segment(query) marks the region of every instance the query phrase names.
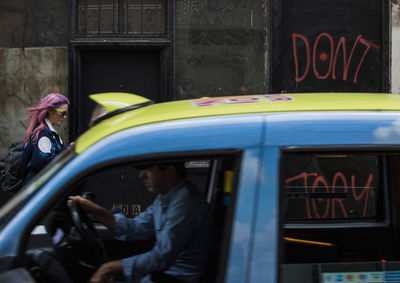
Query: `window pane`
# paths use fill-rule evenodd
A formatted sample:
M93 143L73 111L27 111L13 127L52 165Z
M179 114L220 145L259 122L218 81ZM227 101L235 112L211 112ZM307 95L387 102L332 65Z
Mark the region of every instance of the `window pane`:
M206 96L224 96L248 94L265 93L266 89L265 75L266 57L266 42L267 38L265 1L260 0L248 1L210 1L176 0L175 5L175 33L176 95L177 99L196 98Z
M156 195L148 191L139 175L139 170L132 164L122 164L116 166L108 167L97 171L88 176L79 189L80 193L89 192L94 193L97 203L110 210L114 208L120 208L127 216L132 217L137 215L144 211L152 202ZM212 208L223 207L229 204L234 180L234 174L236 159L227 157L216 159L197 159L181 160L185 167L186 175L186 179L195 184L197 189L204 194L205 198ZM165 159L160 161L146 161L140 164L158 164L166 163Z
M77 9L76 18L77 18L76 29L77 34L85 34L86 32L86 26L87 10L87 6L88 6L86 1L79 1L77 5Z
M318 283L341 282L387 282L383 279L393 274L396 276L400 275L400 250L398 244L399 222L397 217L399 213L399 187L398 175L400 162L399 155L387 152L363 152L309 153L285 153L282 160L281 175L281 214L280 255L280 283L300 283L305 282Z
M289 154L285 160L283 172L284 176L283 182L284 184L285 212L284 217L286 222L297 221L330 220L343 221L354 220L363 221L368 220L377 222L379 214L378 210L379 192L379 161L377 155L357 154Z
M83 0L78 2L77 7L77 34L99 34L100 30L100 25L100 20L99 16L101 15L100 6L101 1L97 0Z
M128 27L127 29L130 34L141 34L142 32L142 24L143 20L142 13L143 9L142 0L131 0L129 1L128 12Z
M144 14L143 18L144 26L143 24L144 29L144 33L165 33L165 8L164 1L162 0L147 0L149 1L145 1L147 5L144 6Z
M124 36L130 35L131 36L156 35L166 35L166 0L81 0L77 2L77 16L76 31L78 35Z
M86 32L89 34L98 34L99 32L99 16L100 10L99 1L97 0L87 0L88 6L87 4L86 19L87 28Z
M118 26L118 21L117 23L118 16L117 11L116 9L117 5L114 5L115 0L102 0L101 3L101 7L100 14L101 12L100 18L101 16L100 33L103 34L112 34L117 30Z

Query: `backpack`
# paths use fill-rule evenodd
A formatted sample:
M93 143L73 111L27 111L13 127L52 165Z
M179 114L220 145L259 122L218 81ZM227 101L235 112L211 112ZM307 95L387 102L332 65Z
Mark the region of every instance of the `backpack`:
M4 170L0 171L0 184L4 192L5 191L14 192L18 190L22 187L22 178L20 175L20 166L22 158L24 147L24 141L18 141L12 143L9 147L4 160Z

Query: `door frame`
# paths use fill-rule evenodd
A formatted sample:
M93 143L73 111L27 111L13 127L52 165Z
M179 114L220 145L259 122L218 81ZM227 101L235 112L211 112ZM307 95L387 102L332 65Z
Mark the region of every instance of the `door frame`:
M170 40L161 40L150 42L134 42L130 41L124 42L117 42L108 40L104 42L93 41L89 42L80 40L70 40L69 55L69 95L71 103L70 107L71 113L78 113L79 98L83 96L82 81L82 52L90 50L96 51L99 50L129 50L133 52L136 50L158 50L160 54L160 101L168 101L174 99L173 93L173 46ZM70 140L75 140L78 136L78 126L79 120L77 115L69 115L69 134Z
M82 94L82 66L81 61L82 51L103 49L114 50L139 50L156 49L160 51L160 101L167 101L175 99L174 81L174 42L175 36L174 32L175 4L173 0L165 0L166 6L165 16L166 18L164 35L130 36L122 35L117 33L111 36L91 35L79 35L76 33L77 23L77 0L71 0L69 3L69 13L70 17L69 28L69 55L68 62L69 76L68 80L69 96L71 103L70 107L72 115L69 116L69 140L76 140L78 133L78 116L73 114L77 112L79 100Z

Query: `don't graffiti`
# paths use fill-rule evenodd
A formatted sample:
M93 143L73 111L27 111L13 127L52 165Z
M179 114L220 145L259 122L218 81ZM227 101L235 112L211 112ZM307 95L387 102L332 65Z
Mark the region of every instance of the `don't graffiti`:
M372 49L377 50L381 47L363 38L361 34L356 37L351 50L347 57L346 38L344 37L340 38L336 46L335 45L333 38L329 33L321 32L316 38L312 48L312 54L309 40L304 35L297 33L292 34L293 53L295 69L295 79L296 83L302 82L309 75L312 59L312 69L316 79L324 80L330 78L334 80L336 79L336 68L340 51L342 49L343 65L343 81L347 81L349 74L349 69L352 64L356 69L352 79L353 83L357 83L359 71L363 64L367 53ZM299 66L299 55L300 55L298 43L299 41L304 43L305 51L300 53L306 57L300 62L305 62L305 66ZM320 44L321 38L329 41L329 51L321 50ZM353 60L353 55L357 48L363 54L359 60ZM321 63L327 64L328 61L328 68L323 75L320 73ZM300 67L304 70L302 74L300 74Z
M337 172L334 174L330 187L325 178L316 172L304 172L300 174L286 179L284 183L288 184L300 181L305 193L316 193L318 188L323 188L328 195L337 193L340 187L340 191L347 195L347 201L350 197L352 202L347 202L347 205L356 203L360 203L362 207L362 216L365 217L367 213L368 200L369 196L369 192L374 176L373 174L369 174L364 186L360 189L360 187L356 185L356 175L350 175L350 185L345 175L341 172ZM335 209L339 209L341 213L345 218L349 218L348 211L353 210L353 207L345 207L344 198L327 198L306 198L306 214L308 219L317 218L335 218L338 213Z

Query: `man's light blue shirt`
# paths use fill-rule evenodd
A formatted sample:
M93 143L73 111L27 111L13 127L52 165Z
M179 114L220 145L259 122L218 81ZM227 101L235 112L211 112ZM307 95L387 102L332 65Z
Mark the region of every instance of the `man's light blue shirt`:
M165 195L158 195L152 204L142 213L134 218L127 218L121 213L115 214L116 228L116 238L125 241L137 241L155 238L155 246L148 252L123 259L124 275L129 281L138 282L151 282L149 275L153 272L160 271L186 282L198 282L203 274L210 251L214 248L215 237L211 214L203 194L197 191L194 185L187 181L183 181Z

